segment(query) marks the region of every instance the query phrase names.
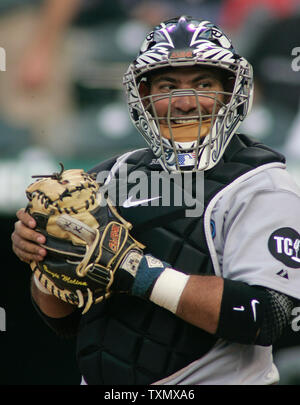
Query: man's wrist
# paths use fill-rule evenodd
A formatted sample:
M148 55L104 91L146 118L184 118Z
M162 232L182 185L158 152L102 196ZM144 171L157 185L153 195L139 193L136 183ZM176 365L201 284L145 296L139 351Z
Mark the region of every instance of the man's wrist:
M132 288L132 294L143 298L147 298L156 304L163 307L171 312L176 313L178 304L182 293L189 278L189 276L170 267L168 263L161 261L148 254L143 256L140 262Z
M161 274L156 281L154 285L149 299L156 304L170 311L175 314L183 291L188 281L189 276L183 273L178 271L171 268L166 268Z

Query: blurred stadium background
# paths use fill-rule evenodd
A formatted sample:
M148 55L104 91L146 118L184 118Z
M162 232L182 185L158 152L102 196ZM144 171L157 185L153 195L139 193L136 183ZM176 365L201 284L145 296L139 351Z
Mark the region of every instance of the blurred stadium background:
M135 130L129 120L122 85L122 76L141 44L141 40L152 26L164 19L183 14L189 14L217 22L231 36L238 51L253 64L256 78L256 95L252 113L243 124L241 130L286 154L289 170L300 185L300 0L174 0L170 1L106 0L74 0L72 16L61 25L52 43L43 37L55 22L49 13L51 0L0 0L0 47L6 51L6 71L0 71L0 206L1 236L6 265L0 284L0 308L4 308L6 315L5 330L0 331L0 384L78 384L80 379L75 360L75 341L61 341L39 319L32 308L28 289L30 273L12 254L10 237L15 219L15 212L26 204L24 191L33 174L46 174L57 170L61 161L67 169L77 167L88 169L105 158L135 148L145 146L143 139ZM289 329L274 349L283 372L283 383L296 384L300 383L300 367L290 367L291 361L281 350L293 348L292 360L300 359L298 352L299 335ZM53 357L54 347L61 352L60 359Z

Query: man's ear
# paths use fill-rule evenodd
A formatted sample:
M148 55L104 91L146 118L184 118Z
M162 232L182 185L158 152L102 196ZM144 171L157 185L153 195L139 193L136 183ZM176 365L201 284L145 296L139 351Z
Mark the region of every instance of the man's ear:
M141 82L139 86L139 93L142 100L143 105L146 109L149 105L149 99L144 99L144 97L146 97L150 95L150 88L148 84L146 82L142 81Z
M141 97L142 98L148 96L150 93L150 88L148 84L143 81L142 80L139 86L139 93Z

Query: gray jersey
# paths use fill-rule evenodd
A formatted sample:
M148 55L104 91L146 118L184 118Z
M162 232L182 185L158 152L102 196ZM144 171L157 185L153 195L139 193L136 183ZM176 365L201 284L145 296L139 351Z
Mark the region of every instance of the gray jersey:
M242 176L216 195L207 208L205 215L206 235L216 274L222 277L245 282L251 285L259 285L273 289L300 300L300 217L299 213L300 201L300 190L282 164L272 163L258 168ZM273 362L271 346L267 347L252 345L233 344L220 339L211 351L201 358L168 378L161 380L156 384L251 385L275 384L279 379L278 372Z

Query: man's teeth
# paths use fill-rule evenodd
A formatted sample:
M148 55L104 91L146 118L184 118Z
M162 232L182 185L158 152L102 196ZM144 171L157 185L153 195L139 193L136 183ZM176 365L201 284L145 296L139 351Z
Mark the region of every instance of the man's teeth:
M176 119L178 120L174 120L175 124L185 124L198 123L198 120L196 119Z

